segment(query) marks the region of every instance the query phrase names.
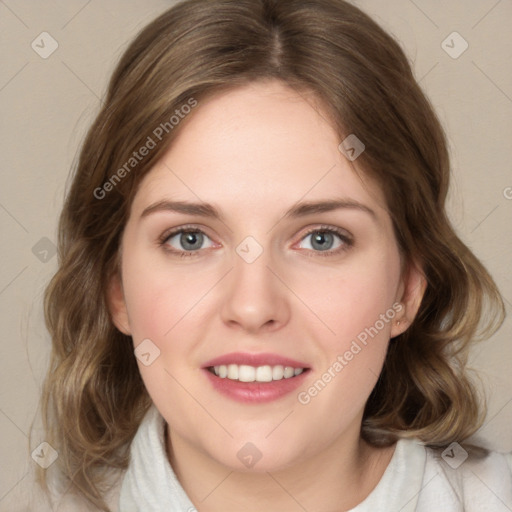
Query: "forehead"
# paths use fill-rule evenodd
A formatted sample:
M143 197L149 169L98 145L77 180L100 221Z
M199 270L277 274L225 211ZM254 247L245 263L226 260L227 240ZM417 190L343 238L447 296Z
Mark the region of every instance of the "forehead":
M300 200L317 200L337 198L349 198L358 202L371 203L373 208L385 209L383 196L378 186L361 173L355 171L353 165L339 150L340 138L326 116L312 96L296 92L278 81L251 84L215 95L200 103L186 121L167 152L142 181L133 205L133 210L142 210L147 204L164 198L195 201L201 200L222 206L231 204L243 209L256 208L260 213L281 207L287 207Z

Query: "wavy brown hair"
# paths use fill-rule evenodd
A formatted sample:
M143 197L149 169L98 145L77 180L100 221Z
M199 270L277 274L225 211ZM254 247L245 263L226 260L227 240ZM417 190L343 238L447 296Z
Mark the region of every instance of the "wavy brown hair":
M186 118L157 141L156 146L118 181L112 178L155 131L193 98L200 105L207 96L257 80L277 79L301 93L313 94L342 140L353 132L367 147L357 161L357 170L374 179L383 189L404 262L421 264L427 283L420 309L410 329L391 341L381 376L366 405L361 436L375 445L387 445L402 437L415 437L433 447L468 438L480 426L484 409L465 369L468 345L478 337L491 335L505 316L502 299L490 275L455 233L444 210L449 180L449 159L444 132L431 106L414 77L405 54L397 42L359 9L342 0L188 0L165 12L143 30L124 53L111 78L105 101L85 139L60 219L58 248L59 268L45 292L45 315L54 348L41 402L48 441L58 449L60 469L74 490L107 512L103 496L107 472L127 467L129 444L151 402L138 371L131 338L116 330L108 310L107 293L112 276L118 271L118 245L139 183L166 151L177 133L186 127ZM107 192L104 183L115 183Z

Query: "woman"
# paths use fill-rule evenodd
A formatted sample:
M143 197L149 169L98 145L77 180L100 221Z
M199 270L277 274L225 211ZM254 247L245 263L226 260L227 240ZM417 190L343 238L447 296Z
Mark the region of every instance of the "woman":
M54 348L43 399L49 442L60 454L52 470L65 477L64 487L105 511L108 485L118 484L111 494L120 511L151 510L352 510L493 510L512 501L511 458L465 446L463 442L481 426L483 410L464 366L471 341L493 332L501 323L504 305L489 274L453 231L444 210L450 167L443 131L397 43L361 11L344 1L189 0L170 9L142 31L125 53L113 75L104 106L88 134L60 222L59 268L46 293L46 314ZM472 474L492 483L493 492L477 492ZM494 312L480 323L486 303Z

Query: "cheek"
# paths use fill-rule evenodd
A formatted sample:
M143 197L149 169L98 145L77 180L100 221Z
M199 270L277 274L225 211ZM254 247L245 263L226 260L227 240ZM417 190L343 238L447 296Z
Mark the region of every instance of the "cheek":
M164 339L168 339L201 300L216 281L216 274L211 272L199 272L167 261L162 257L151 259L141 251L134 251L123 260L123 285L132 334L135 344L145 338L150 338L159 346L164 344Z
M215 280L186 271L171 271L172 266L165 262L161 257L159 261L152 260L144 251L132 250L123 260L123 281L124 291L134 346L144 343L151 355L150 363L146 365L141 357L137 361L140 373L149 394L156 405L166 418L187 417L196 413L197 405L185 390L191 388L189 361L187 357L197 338L195 331L201 323L195 314L198 308L194 307L211 286Z
M393 305L395 300L399 274L397 270L390 265L381 267L380 266L355 269L345 279L339 279L338 304L342 304L341 315L331 314L332 321L336 324L335 329L344 337L355 338L375 326L385 337L389 335L391 325L389 321L394 315ZM359 337L364 339L364 334ZM384 324L382 319L384 314Z
M347 342L358 337L364 338L364 333L376 326L379 331L379 338L389 338L392 318L397 314L393 307L400 281L400 257L393 247L388 248L384 247L379 251L368 252L361 257L355 257L342 263L338 268L320 269L315 273L305 270L297 280L297 294L301 296L310 309L324 324L322 329L326 334L324 338L331 349L340 350L347 346ZM329 330L332 336L328 336Z
M323 322L324 326L317 326L316 337L322 355L315 368L316 379L299 398L299 402L306 404L314 399L320 409L326 407L339 412L340 418L350 410L354 413L363 407L380 374L387 350L393 320L400 308L395 299L400 280L400 260L398 254L392 250L388 252L374 253L329 273L321 279L315 279L316 287L311 279L305 279L302 291L312 309ZM343 401L343 407L337 406L338 401ZM323 288L317 285L325 282ZM334 417L338 416L338 412L333 412Z
M168 261L165 257L152 258L147 252L134 250L123 259L123 283L133 342L135 347L147 339L157 348L152 350L159 356L148 366L144 365L142 359L138 360L139 369L149 394L161 410L195 410L196 405L184 389L191 389L198 370L191 355L204 338L206 317L211 308L209 291L218 283L225 271L217 266L207 265L199 271L195 267Z

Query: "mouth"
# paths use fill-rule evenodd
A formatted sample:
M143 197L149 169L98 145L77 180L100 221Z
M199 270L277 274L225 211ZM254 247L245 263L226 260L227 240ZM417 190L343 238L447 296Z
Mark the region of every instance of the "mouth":
M222 356L206 363L202 368L214 390L227 397L238 402L247 403L263 403L280 399L294 391L304 380L305 376L311 369L303 363L287 358L272 354L249 354L237 353Z
M272 366L270 365L256 366L244 365L231 364L227 365L218 365L209 367L206 369L218 377L241 382L258 382L262 383L276 381L293 378L303 373L308 368L295 367L279 365Z

